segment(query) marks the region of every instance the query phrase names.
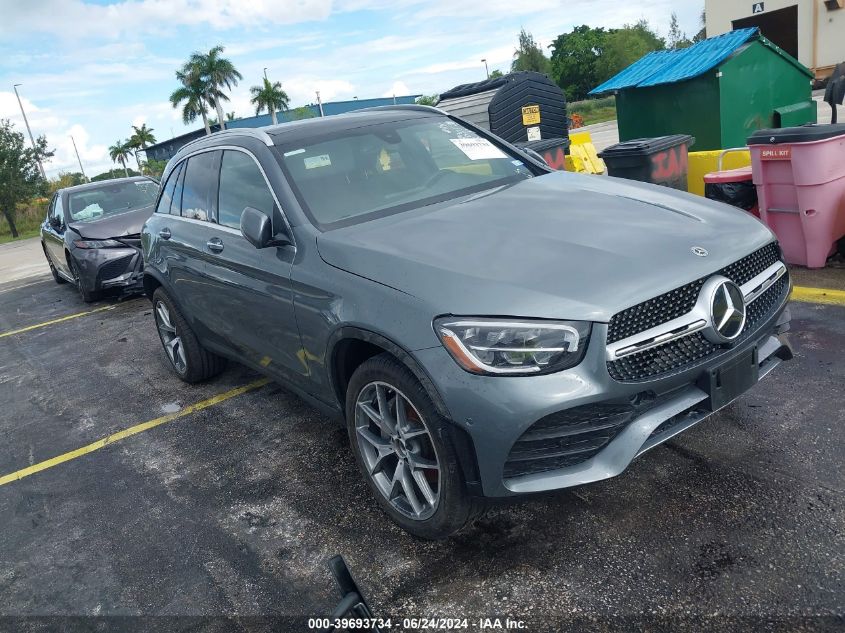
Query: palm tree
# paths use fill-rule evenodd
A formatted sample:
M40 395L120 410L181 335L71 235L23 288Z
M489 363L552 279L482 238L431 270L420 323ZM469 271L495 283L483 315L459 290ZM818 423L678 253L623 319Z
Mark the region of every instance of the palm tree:
M231 61L220 56L224 50L223 46L218 45L210 49L208 53L201 53L197 52L192 54L182 71L188 70L187 74L197 76L205 85L205 101L217 110L218 118L221 128L225 130L225 119L222 106L222 101L229 101L222 89L230 89L238 84L238 80L242 79L242 75L234 66Z
M140 126L141 127L132 126L134 132L128 141L133 150L139 170L141 168L137 153L138 150L145 150L148 144L152 145L156 143L156 139L153 133L153 129L147 127L145 123Z
M109 147L109 155L113 162L121 164L124 169L125 175L127 178L129 176L127 166L127 160L132 154L132 149L128 141L118 140L113 146Z
M170 97L171 103L175 109L184 102L182 110L183 123L187 124L192 123L198 116L202 117L205 129L207 135L211 133L207 115L208 111L206 99L206 89L199 77L193 74L186 63L186 67L176 73L177 78L183 85L173 92Z
M251 102L256 108L256 115L260 114L263 109L267 109L271 116L273 125L278 124L276 113L279 110L287 110L289 105L289 98L286 92L283 90L280 82L271 83L265 76L262 86L254 86L249 89L252 95Z

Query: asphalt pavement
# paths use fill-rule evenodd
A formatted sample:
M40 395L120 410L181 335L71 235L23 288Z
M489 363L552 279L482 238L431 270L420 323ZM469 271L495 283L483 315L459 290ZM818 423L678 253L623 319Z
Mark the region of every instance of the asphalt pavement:
M845 470L843 466L845 306L793 303L793 340L797 355L736 402L689 431L644 455L619 477L585 487L496 506L468 530L445 542L419 542L396 527L380 512L356 470L344 430L275 384L257 386L257 374L233 364L213 382L184 386L169 372L145 298L84 305L73 290L43 275L0 281L0 498L0 630L41 629L60 622L47 616L85 616L75 623L83 628L111 624L113 630L158 630L308 630L308 617L327 615L338 598L325 562L334 554L343 554L378 615L391 616L394 630L408 617L467 617L470 630L483 630L484 618L509 617L528 630L840 630L845 623ZM841 282L845 272L834 267L821 275ZM818 279L817 273L798 272L801 283ZM27 475L25 468L48 461L45 469ZM133 614L153 619L120 619Z

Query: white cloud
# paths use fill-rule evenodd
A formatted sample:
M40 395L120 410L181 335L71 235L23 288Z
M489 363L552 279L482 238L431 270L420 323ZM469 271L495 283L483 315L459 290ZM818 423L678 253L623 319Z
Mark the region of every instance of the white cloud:
M411 94L411 92L407 85L402 81L394 81L391 87L380 96L384 97L403 96Z
M0 24L0 33L17 34L23 32L46 32L69 38L92 36L109 39L116 39L126 34L136 35L140 32L161 32L184 26L208 26L222 30L246 26L278 25L325 19L330 15L332 0L208 0L124 0L108 6L77 0L43 0L39 2L3 2L3 20Z

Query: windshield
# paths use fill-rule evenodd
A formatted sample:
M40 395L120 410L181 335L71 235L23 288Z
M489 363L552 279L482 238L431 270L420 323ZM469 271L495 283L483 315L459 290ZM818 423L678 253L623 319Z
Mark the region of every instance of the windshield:
M350 130L308 143L280 147L284 167L300 202L317 226L324 229L337 227L449 199L531 177L532 173L522 161L452 119L438 116L429 118L378 124Z
M91 221L137 209L153 205L158 193L159 185L152 180L143 180L106 184L94 189L87 189L77 192L70 193L68 197L69 211L72 221L77 222Z

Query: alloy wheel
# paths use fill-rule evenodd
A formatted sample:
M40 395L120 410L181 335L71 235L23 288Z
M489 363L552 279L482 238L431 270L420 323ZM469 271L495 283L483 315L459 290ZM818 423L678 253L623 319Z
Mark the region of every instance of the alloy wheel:
M421 416L409 399L396 388L387 383L378 381L367 384L358 394L355 409L355 425L359 449L365 466L376 487L396 510L407 517L417 520L424 520L433 515L438 506L441 489L440 464L433 441Z
M155 308L155 316L157 328L166 353L172 364L180 374L185 374L187 367L187 361L183 344L180 336L173 322L168 308L162 301L158 301Z

